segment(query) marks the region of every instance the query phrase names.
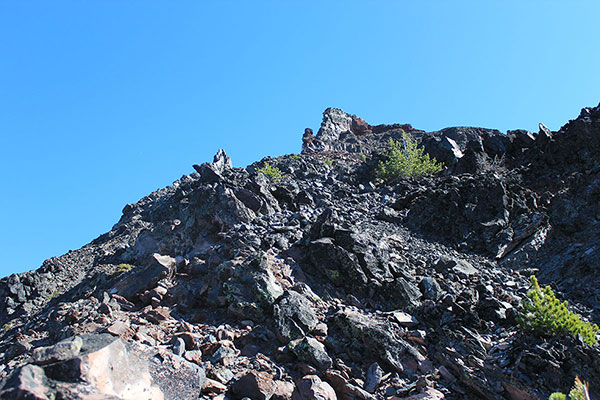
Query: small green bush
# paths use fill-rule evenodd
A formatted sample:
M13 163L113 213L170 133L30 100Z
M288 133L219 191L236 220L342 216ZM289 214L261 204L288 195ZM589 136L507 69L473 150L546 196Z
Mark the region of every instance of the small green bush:
M331 167L333 165L333 161L329 159L326 159L324 162L326 165Z
M519 313L518 319L518 323L521 328L532 331L541 336L555 336L561 334L568 333L575 337L581 336L585 342L592 346L597 343L596 334L599 329L597 325L584 322L578 315L569 310L567 301L561 302L555 296L551 288L548 286L541 288L535 276L531 275L531 288L527 294L527 298L522 303L522 307Z
M566 400L566 395L562 393L559 392L555 392L550 395L549 400Z
M426 153L424 153L424 148L418 146L416 141L409 133L403 133L403 137L400 142L390 138L388 144L388 150L384 153L385 161L380 161L378 168L376 172L378 178L388 181L405 176L420 176L430 174L434 174L442 170L443 164L432 158Z
M589 391L589 384L586 382L582 382L579 377L575 378L574 386L570 389L568 400L590 400ZM565 394L558 392L550 394L549 400L565 400L568 398Z
M112 274L112 277L116 277L126 272L130 271L133 267L129 264L126 264L122 263L124 264L119 264L115 269Z
M2 334L4 334L8 332L10 330L16 326L14 325L16 325L14 321L10 321L6 323L2 326Z
M262 168L257 169L257 172L263 174L272 181L277 181L285 177L284 176L278 167L273 167L267 162L265 162Z
M586 381L585 383L580 380L578 376L577 378L576 376L573 388L569 391L569 399L574 400L590 400L589 393L589 385Z

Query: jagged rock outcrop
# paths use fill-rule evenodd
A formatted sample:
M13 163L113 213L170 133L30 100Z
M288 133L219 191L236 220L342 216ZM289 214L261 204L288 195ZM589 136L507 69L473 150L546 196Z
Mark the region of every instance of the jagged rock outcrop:
M338 108L329 108L324 111L322 125L315 137L311 129L307 129L304 134L302 150L303 154L323 152L342 152L367 154L385 149L389 137L396 138L400 136L401 132L418 133L424 133L424 131L416 130L409 124L379 125L373 127L357 116L348 114Z
M234 168L222 149L211 162L193 165L195 172L123 209L122 219L109 231L81 249L45 261L39 270L0 279L0 398L126 399L131 398L174 399L407 399L545 399L551 391L568 390L576 374L591 383L592 397L600 395L600 351L573 337L537 337L517 327L516 316L531 273L550 285L586 319L600 322L600 237L600 107L587 109L555 133L541 124L538 133L459 127L426 133L406 125L372 125L339 109L326 109L319 132L304 131L302 154L268 158L244 168ZM398 140L408 131L427 151L445 164L445 170L435 176L402 179L384 184L375 180L375 170L390 137ZM275 180L257 171L267 162L285 176Z

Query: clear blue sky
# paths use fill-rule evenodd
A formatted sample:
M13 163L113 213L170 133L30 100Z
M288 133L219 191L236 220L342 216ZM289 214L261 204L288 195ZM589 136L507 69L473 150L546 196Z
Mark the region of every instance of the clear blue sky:
M596 106L600 100L599 1L590 1L298 1L5 1L0 1L0 276L39 267L44 259L76 249L110 229L118 220L124 206L192 171L192 164L211 160L218 148L224 148L239 167L264 157L299 152L304 127L318 128L323 110L333 105L360 116L372 124L402 122L428 131L456 125L484 126L503 130L521 128L536 130L539 121L556 130L585 106Z

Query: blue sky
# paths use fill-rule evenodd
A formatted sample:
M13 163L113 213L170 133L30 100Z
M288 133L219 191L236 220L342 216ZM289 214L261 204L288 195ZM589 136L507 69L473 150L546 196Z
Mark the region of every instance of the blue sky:
M359 115L372 124L401 122L429 131L457 125L485 126L502 130L522 128L536 131L539 121L556 130L586 106L596 106L600 100L599 1L590 1L334 1L57 1L0 1L0 276L40 267L43 260L80 247L111 228L118 221L123 207L193 171L191 164L209 161L219 148L224 148L239 167L268 156L299 152L304 127L318 128L323 110L331 105Z

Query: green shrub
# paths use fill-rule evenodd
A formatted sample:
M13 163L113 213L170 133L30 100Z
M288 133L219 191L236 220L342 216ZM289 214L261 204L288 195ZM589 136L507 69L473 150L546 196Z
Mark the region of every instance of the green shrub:
M377 171L377 177L386 181L392 180L404 176L420 176L430 174L434 174L442 170L443 164L438 162L435 158L431 158L424 150L422 147L418 147L416 140L409 133L403 133L403 137L400 142L390 138L388 144L388 149L384 154L385 160L380 162Z
M588 400L590 399L588 391L589 391L589 386L588 382L584 383L576 376L573 388L569 391L569 399L574 400Z
M548 286L541 288L535 276L531 276L531 288L527 294L527 298L522 303L522 307L519 313L518 319L518 323L521 328L532 331L536 334L543 336L547 335L554 336L561 334L568 333L575 337L581 336L585 342L592 346L597 343L596 334L599 329L597 325L584 322L579 316L569 310L567 301L561 302L555 296L551 288Z
M329 159L326 159L324 162L326 165L331 167L333 165L333 161Z
M557 392L550 394L549 400L566 400L566 395L562 393Z
M579 377L575 378L574 386L570 389L568 400L590 400L589 391L589 384L586 382L582 382ZM565 394L558 392L551 394L548 400L566 400L567 398Z
M4 334L6 333L16 326L15 322L14 321L10 321L6 323L2 326L2 334Z
M263 174L272 181L277 181L285 177L284 176L278 167L273 167L267 162L265 162L262 168L257 169L257 172Z
M291 159L300 159L301 157L300 155L296 154L292 154L288 157Z
M126 272L130 271L133 267L129 264L126 264L122 263L124 264L119 264L115 269L112 274L112 277L116 277Z

